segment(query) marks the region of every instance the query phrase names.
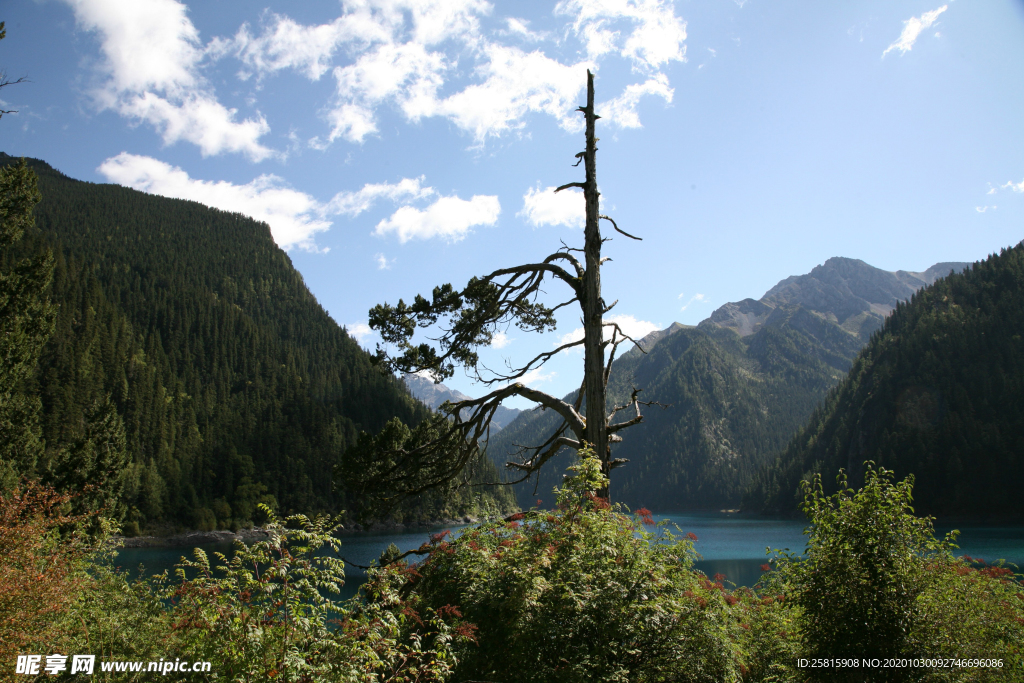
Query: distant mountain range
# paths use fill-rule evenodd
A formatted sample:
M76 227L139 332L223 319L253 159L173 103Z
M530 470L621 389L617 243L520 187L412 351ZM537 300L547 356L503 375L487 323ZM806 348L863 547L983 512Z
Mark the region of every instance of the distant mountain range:
M704 322L735 331L742 337L755 333L766 324L771 324L772 315L784 315L788 307L799 306L836 324L862 342L866 342L872 332L880 327L885 317L894 310L898 302L905 301L921 288L952 272L959 272L970 264L959 262L938 263L923 272L883 271L856 259L835 257L816 267L808 274L789 277L781 281L758 300L748 299L723 305Z
M470 399L470 397L460 392L449 388L441 383L434 383L433 381L415 374L407 373L402 376L406 386L412 395L434 410L445 402L455 402ZM499 406L496 410L491 421L492 432L499 431L513 421L521 411L516 409Z
M857 354L897 304L940 277L967 267L966 263L940 263L922 272L887 272L854 259L833 257L807 274L784 279L760 298L725 304L694 328L676 323L641 340L645 353L635 348L615 362L609 386L609 403L621 403L635 387L643 389L642 398L672 407L646 407L644 422L621 433L625 441L613 447L615 457L629 458L629 464L613 472L612 498L634 507L642 505L660 510L737 508L757 473L781 451L832 387L843 379ZM558 421L554 415L540 411L526 411L492 439L488 450L499 466L515 454L517 444L541 443ZM535 481L517 487L519 505L528 506L549 496L572 456L565 452Z

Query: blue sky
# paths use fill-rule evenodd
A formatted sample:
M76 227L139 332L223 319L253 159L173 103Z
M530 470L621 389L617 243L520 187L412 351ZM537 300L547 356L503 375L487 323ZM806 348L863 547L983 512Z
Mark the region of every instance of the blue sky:
M883 269L921 270L939 261L974 260L1024 239L1024 2L1010 1L812 3L757 0L565 0L558 2L455 0L385 0L282 2L143 0L21 0L0 8L9 35L0 44L0 68L32 82L0 90L0 108L19 110L0 121L0 151L42 158L72 177L186 198L264 219L326 309L371 349L376 341L364 333L368 308L509 265L539 260L561 245L581 242L582 199L547 189L583 177L571 164L584 141L575 107L584 101L585 69L595 70L599 114L598 174L604 210L643 242L616 239L605 246L604 293L628 328L639 334L677 322L695 324L724 302L759 296L783 277L807 272L831 256L856 257ZM579 327L578 314L567 313L555 333L540 337L511 329L482 358L492 367L533 357ZM561 396L578 384L583 358L571 353L529 377L533 386ZM448 384L474 396L482 391L459 373Z

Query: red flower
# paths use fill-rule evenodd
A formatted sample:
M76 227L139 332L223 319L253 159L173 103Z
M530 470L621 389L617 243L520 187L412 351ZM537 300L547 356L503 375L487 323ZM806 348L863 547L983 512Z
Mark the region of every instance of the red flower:
M536 503L538 507L542 505L542 499L537 499Z
M524 519L525 515L525 514L520 512L515 514L510 517L510 521L516 521Z
M731 595L726 595L725 600L730 606L735 605L738 601L738 600L735 596Z
M698 540L697 536L693 532L689 532L688 534L687 532L687 538L692 541L696 541Z
M452 616L460 619L462 615L458 607L450 604L448 604L438 608L437 612L438 616L443 618L447 616Z
M440 533L430 535L430 543L438 543L451 533L448 529Z
M654 522L651 511L645 507L643 507L636 510L636 514L640 517L642 522L647 525L653 525Z
M723 574L721 573L718 573L714 574L713 579L717 582L719 582L725 579L727 577Z
M771 566L769 563L765 563L760 566L760 569L765 572L771 571Z

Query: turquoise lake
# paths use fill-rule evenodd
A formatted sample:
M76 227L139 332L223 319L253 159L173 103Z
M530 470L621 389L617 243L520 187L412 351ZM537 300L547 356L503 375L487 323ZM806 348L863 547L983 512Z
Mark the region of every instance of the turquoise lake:
M695 566L709 576L720 573L737 586L753 586L761 575L760 566L766 562L766 547L802 552L805 545L805 522L726 513L672 513L653 516L657 520L667 519L680 527L683 533L692 532L699 538L694 547L703 558ZM958 554L991 562L1002 559L1024 568L1024 526L949 525L938 521L936 525L937 535L943 535L953 527L960 530ZM414 549L426 542L430 534L449 528L455 533L465 527L456 526L403 532L350 534L343 537L340 554L347 562L367 566L380 555L389 544L394 543L403 551ZM157 574L172 568L184 554L191 554L191 548L170 548L121 549L114 564L134 573L139 564L144 565L146 575ZM346 568L347 581L343 597L353 596L366 577L363 570L350 566ZM201 545L206 552L218 551L230 554L231 544Z

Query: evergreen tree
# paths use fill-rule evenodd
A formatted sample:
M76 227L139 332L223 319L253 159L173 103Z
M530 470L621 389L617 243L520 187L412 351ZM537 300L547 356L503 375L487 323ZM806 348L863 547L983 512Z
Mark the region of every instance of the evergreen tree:
M31 257L16 258L12 250L33 223L32 211L40 198L35 174L23 159L16 164L0 168L0 287L0 490L10 489L21 475L33 472L43 449L40 428L41 400L30 390L44 345L54 327L55 309L47 295L53 273L53 258L48 252Z

